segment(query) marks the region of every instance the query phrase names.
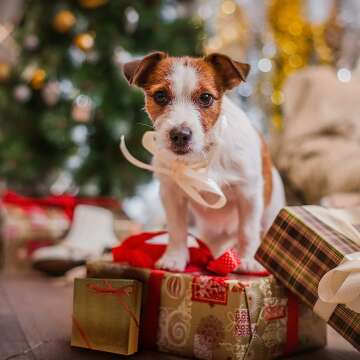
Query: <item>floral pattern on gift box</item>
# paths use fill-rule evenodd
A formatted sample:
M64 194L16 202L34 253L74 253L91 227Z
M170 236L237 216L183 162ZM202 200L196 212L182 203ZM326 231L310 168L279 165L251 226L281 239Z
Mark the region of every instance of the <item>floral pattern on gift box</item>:
M226 328L227 331L232 331L234 336L245 337L250 337L252 333L251 328L250 320L248 310L244 308L245 309L239 309L234 312L235 313L229 312L227 315L229 322Z
M160 351L180 353L186 345L189 339L192 319L191 310L192 305L191 300L191 287L186 288L183 284L185 295L179 305L175 308L171 308L164 306L160 307L159 320L159 326L158 339L157 343ZM167 280L174 278L171 275ZM177 288L176 284L175 288Z
M276 347L281 343L285 344L286 340L287 332L286 323L286 319L283 319L279 320L275 320L267 322L267 323L261 334L261 338L264 344L267 348L272 348Z
M248 344L234 343L221 343L220 346L222 346L225 350L229 352L231 356L230 355L229 359L234 360L244 360L245 355L247 352L248 348Z
M194 338L194 354L197 358L209 360L213 359L213 353L214 349L220 346L221 341L223 341L225 337L224 325L221 320L216 317L210 314L209 316L202 318L196 330Z
M219 304L226 305L228 300L228 285L223 278L216 277L202 276L197 276L193 278L192 287L192 301L204 302L210 304Z
M252 340L252 346L248 347L246 352L243 357L242 360L257 360L259 359L264 360L270 358L267 355L266 349L262 340L261 337L256 334L254 334Z
M260 314L260 311L262 307L264 299L263 295L259 288L258 284L252 284L252 285L247 288L246 287L245 293L246 291L246 296L249 309L249 316L252 323L256 323L258 318Z
M265 297L269 298L274 296L273 281L269 279L272 279L268 277L263 279L262 280L259 285L259 288L263 295Z

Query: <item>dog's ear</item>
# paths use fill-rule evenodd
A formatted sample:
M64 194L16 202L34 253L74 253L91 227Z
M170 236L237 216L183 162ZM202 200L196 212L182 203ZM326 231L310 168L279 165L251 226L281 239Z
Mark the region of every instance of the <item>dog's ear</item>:
M224 90L228 90L238 85L245 80L250 70L250 65L245 63L241 63L237 61L233 60L229 57L225 55L217 53L213 53L205 57L204 60L211 64L214 68L222 83Z
M124 64L122 68L125 77L130 85L135 85L139 87L143 87L151 70L152 70L159 61L167 57L167 54L163 52L155 52L146 56L142 59L132 61Z

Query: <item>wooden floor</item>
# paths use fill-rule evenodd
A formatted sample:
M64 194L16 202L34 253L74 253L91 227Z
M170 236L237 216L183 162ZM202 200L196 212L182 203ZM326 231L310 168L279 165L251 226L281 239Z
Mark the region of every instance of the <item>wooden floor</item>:
M69 342L71 323L72 295L72 287L61 285L52 279L31 271L22 273L8 274L0 273L0 360L7 360L14 359L18 360L31 359L41 360L96 359L123 359L128 358L100 352L71 348ZM329 328L329 344L325 349L292 357L293 360L317 359L326 360L347 360L360 359L360 354L338 335ZM130 358L136 360L154 359L161 360L176 360L178 357L153 352L141 352Z

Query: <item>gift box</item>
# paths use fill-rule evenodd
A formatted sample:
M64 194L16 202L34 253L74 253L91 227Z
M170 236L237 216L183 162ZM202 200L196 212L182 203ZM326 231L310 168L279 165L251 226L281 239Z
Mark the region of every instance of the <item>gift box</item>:
M104 351L114 353L128 355L135 353L138 348L139 322L141 306L142 292L142 284L135 280L94 279L89 278L87 279L76 279L74 285L73 320L71 343L72 346Z
M120 210L120 204L116 200L109 198L82 198L69 195L50 196L39 198L26 197L18 194L12 191L7 191L2 196L0 202L0 212L3 219L2 236L9 240L38 240L42 239L49 240L55 240L63 237L70 227L75 207L80 204L84 204L102 206L110 209L116 211Z
M113 262L96 261L87 263L87 273L89 277L135 279L143 283L143 294L142 316L140 324L140 344L142 348L154 349L179 355L201 359L268 359L308 349L323 347L326 342L326 332L325 323L306 307L298 304L297 300L271 276L262 277L233 275L222 277L198 273L174 273L131 266Z
M256 259L275 275L278 280L295 294L298 298L312 309L358 350L360 350L360 226L360 209L354 210L327 209L316 206L305 206L301 207L288 207L281 211L265 237L256 255Z

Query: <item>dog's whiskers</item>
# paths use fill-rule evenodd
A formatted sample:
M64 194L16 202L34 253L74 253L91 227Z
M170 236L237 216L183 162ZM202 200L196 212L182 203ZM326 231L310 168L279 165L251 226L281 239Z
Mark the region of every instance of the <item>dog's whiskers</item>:
M146 123L139 122L136 124L142 125L146 127L148 127L152 129L153 130L154 130L154 126Z

